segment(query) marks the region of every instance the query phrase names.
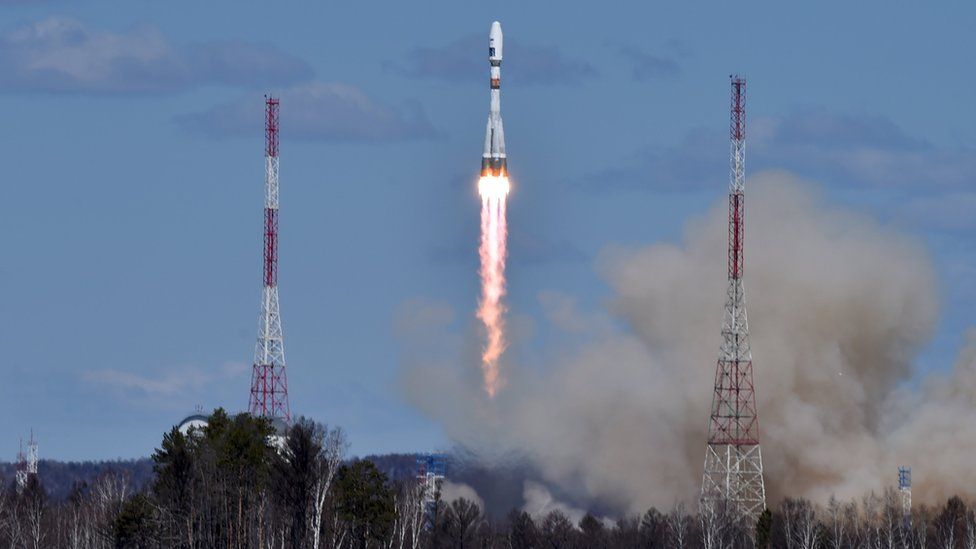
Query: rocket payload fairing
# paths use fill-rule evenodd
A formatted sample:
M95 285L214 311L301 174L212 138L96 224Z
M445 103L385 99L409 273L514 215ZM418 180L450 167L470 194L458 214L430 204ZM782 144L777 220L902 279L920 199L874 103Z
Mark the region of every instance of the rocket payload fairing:
M507 175L507 169L503 126L500 111L500 86L501 80L500 71L503 55L503 36L500 23L496 21L491 24L489 36L490 88L490 107L487 125L482 163L481 177L491 176L498 177Z

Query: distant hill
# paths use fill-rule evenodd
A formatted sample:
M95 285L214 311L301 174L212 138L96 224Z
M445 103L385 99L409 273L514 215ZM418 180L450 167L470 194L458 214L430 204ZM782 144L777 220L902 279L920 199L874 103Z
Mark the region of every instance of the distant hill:
M398 481L415 477L417 473L417 469L416 454L409 454L395 453L397 454L373 455L367 455L362 458L370 461L391 480Z
M90 482L106 472L123 472L127 474L134 490L140 490L148 485L153 479L153 463L149 457L131 460L65 462L50 460L40 460L38 466L38 476L48 495L55 500L67 499L76 483ZM379 456L368 456L364 458L372 461L392 480L401 480L414 477L416 469L415 454L390 454ZM0 462L0 481L4 488L11 486L15 479L16 463Z
M153 478L152 462L148 457L134 460L124 460L93 462L63 462L51 460L40 460L38 464L38 476L48 495L55 500L61 500L69 496L73 487L77 484L91 481L104 473L119 471L127 473L133 490L143 489ZM16 463L0 463L0 476L4 487L11 486L15 479Z
M525 478L540 478L523 465L513 464L490 469L479 465L459 452L451 456L448 461L447 476L450 481L471 485L484 500L489 512L506 512L513 507L521 504ZM154 478L153 463L149 457L131 460L68 462L42 459L39 463L39 478L49 497L55 500L63 500L70 495L74 486L81 483L90 482L106 472L123 472L127 474L133 490L140 490L148 486ZM368 455L361 458L371 461L392 481L399 481L415 477L417 471L416 454L396 453L380 455ZM15 477L15 464L0 462L0 479L4 488L11 487Z

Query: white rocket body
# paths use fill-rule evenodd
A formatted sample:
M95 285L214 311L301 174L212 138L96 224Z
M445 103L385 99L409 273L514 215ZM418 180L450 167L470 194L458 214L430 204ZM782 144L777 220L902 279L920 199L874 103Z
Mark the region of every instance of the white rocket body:
M501 80L500 71L503 55L503 36L500 23L496 21L491 24L489 39L490 91L490 106L483 154L481 176L502 176L507 175L507 171L503 124L500 112L500 86Z

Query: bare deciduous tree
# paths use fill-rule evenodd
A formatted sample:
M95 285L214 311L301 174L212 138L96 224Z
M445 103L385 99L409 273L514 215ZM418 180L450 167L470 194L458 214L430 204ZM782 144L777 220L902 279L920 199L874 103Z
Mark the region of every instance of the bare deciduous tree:
M818 521L816 509L812 503L807 500L787 498L782 505L783 525L788 549L815 549L820 544L820 525Z
M846 547L847 537L847 529L851 516L850 509L844 506L832 495L828 501L827 510L828 534L827 545L832 549L842 549ZM853 512L856 513L856 507Z
M903 514L900 503L900 499L894 489L889 487L885 491L882 499L881 522L879 540L879 545L884 549L893 549L899 545L904 526Z
M962 532L965 527L964 521L967 514L967 510L964 502L959 497L952 497L946 503L942 511L935 519L934 524L934 536L935 546L941 549L956 549L958 543L963 536Z
M424 504L426 484L411 479L400 484L395 501L396 516L392 533L388 543L388 549L418 549L423 535L426 510Z
M444 520L443 525L446 536L451 546L460 549L467 547L472 547L475 540L484 521L481 509L477 504L464 498L458 498L445 508Z
M667 527L670 546L676 549L684 549L690 545L692 519L688 514L683 503L680 502L675 504L667 517Z
M971 510L966 513L965 522L965 536L964 545L965 549L976 549L976 514Z
M325 504L337 471L348 447L344 432L339 428L329 429L326 425L322 438L320 455L316 458L315 471L315 480L312 492L313 505L309 523L309 527L313 533L313 549L318 549L321 541L322 522Z
M546 547L553 549L566 549L571 547L574 539L574 528L567 516L560 511L554 510L549 513L544 519L541 527L542 535Z
M703 501L699 504L699 517L701 541L703 549L721 549L727 546L726 539L728 536L729 522L728 511L726 503L722 501Z

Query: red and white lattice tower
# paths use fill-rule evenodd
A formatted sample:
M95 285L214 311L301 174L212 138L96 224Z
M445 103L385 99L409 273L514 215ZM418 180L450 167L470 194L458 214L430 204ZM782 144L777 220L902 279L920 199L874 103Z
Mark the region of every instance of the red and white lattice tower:
M278 149L279 100L269 96L266 101L265 196L264 221L264 249L263 290L259 326L250 393L249 410L252 415L290 421L287 382L277 283L278 259L278 233L279 191L278 170L279 166Z
M710 419L702 488L702 500L706 503L720 503L742 516L754 519L765 509L765 493L759 437L759 426L753 379L752 355L749 341L743 282L744 254L744 207L745 79L735 75L731 80L731 169L729 203L728 284L727 301L722 330L723 341L717 363Z

